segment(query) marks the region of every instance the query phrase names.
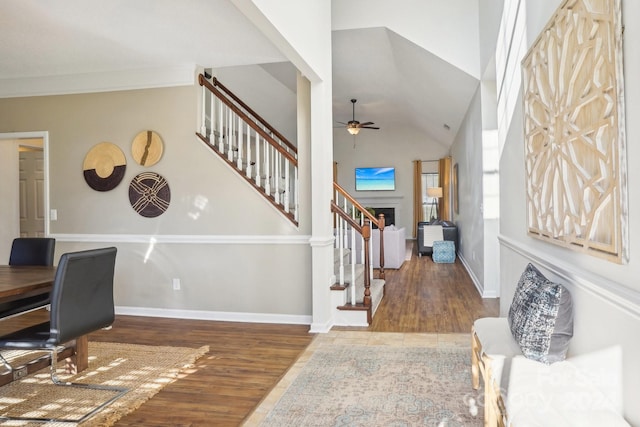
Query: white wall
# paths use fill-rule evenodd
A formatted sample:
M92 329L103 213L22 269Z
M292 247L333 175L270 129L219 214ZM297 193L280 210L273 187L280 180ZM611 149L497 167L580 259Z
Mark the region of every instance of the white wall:
M570 353L579 354L618 345L623 349L623 368L625 416L632 425L640 425L640 408L637 404L637 398L640 394L640 342L638 338L640 327L640 260L635 252L640 245L640 218L637 214L640 198L640 170L632 167L628 169L629 225L630 262L623 266L535 239L527 236L526 217L522 106L521 95L516 103L500 160L501 228L501 314L507 313L517 281L527 262L537 264L550 278L566 285L571 293L574 301L575 331L570 347ZM640 159L640 145L633 143L640 138L640 84L640 58L634 48L640 41L640 25L635 18L640 15L640 3L634 0L623 1L625 98L626 109L627 156L630 167ZM538 32L546 24L554 10L551 4L559 5L560 1L544 2L544 6L530 0L527 4L527 45L531 45Z
M386 27L478 79L481 75L479 47L479 23L478 19L479 7L478 0L405 0L400 4L383 0L344 0L332 2L332 30L381 27ZM410 13L397 13L398 7L405 11L410 11Z
M484 227L483 208L483 156L481 94L480 85L451 148L452 162L458 164L458 179L459 213L453 217L458 227L460 244L459 255L480 293L484 294L485 283L484 279L485 273Z

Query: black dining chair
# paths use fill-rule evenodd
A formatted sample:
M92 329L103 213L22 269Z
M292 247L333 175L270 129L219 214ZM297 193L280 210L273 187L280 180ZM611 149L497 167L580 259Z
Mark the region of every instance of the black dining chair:
M115 318L113 287L116 253L116 247L110 247L62 254L58 265L51 294L50 320L0 337L0 349L50 351L51 359L50 372L53 383L62 386L69 386L112 391L116 394L110 399L78 419L7 417L0 416L0 420L26 420L34 422L80 422L88 418L126 393L129 389L103 385L66 382L60 381L56 371L58 352L64 349L64 344L95 331L110 326ZM6 359L0 353L0 360L8 369L14 370Z
M17 238L13 240L10 254L9 265L16 266L52 266L54 261L55 243L55 238ZM0 319L42 308L50 304L50 293L38 295L24 298L15 301L0 303Z
M27 238L17 238L13 240L12 246L10 254L9 265L38 265L51 266L53 265L55 246L55 238L41 238L29 237Z

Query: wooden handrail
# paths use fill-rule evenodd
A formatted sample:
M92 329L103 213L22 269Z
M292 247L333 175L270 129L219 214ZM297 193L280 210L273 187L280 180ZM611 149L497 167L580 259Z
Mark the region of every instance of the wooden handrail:
M291 143L278 131L259 115L248 106L239 98L231 91L225 86L215 77L213 77L213 82L214 86L219 86L222 90L247 111L252 115L270 131L275 135L288 147L297 154L297 147Z
M362 227L347 213L339 206L333 201L331 201L331 212L338 214L344 220L360 234L362 235Z
M213 85L219 87L223 91L244 109L250 113L253 116L271 132L275 135L288 147L297 154L297 148L291 143L279 132L265 120L248 106L244 102L225 86L215 77L213 77ZM200 75L205 78L202 74Z
M373 215L363 206L358 202L345 190L338 184L334 180L333 186L335 190L336 190L352 204L365 215L365 217L369 219L371 223L375 225L380 229L380 225L377 218Z
M274 138L259 127L256 123L231 101L219 90L215 87L201 74L199 76L199 84L207 88L236 114L240 117L251 127L270 143L278 152L286 158L296 167L298 167L297 158L281 146Z

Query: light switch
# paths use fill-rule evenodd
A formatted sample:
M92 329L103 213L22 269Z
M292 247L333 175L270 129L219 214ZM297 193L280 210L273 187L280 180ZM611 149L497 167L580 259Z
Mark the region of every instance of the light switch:
M51 209L50 212L50 220L52 221L56 221L57 219L57 209Z

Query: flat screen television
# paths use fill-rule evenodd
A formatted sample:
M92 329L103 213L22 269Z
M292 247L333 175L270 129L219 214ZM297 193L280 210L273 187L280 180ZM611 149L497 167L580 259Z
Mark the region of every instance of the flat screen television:
M391 167L363 167L361 168L355 168L355 187L356 191L368 191L391 190L395 190L395 168Z

